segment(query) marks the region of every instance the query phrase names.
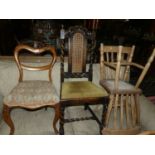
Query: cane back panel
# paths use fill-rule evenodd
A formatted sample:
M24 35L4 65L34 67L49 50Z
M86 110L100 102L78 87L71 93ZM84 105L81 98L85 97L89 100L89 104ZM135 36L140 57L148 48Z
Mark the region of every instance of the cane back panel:
M93 34L88 32L87 29L84 28L79 26L74 26L76 27L71 27L66 35L66 37L64 41L64 44L67 44L67 48L66 48L68 55L68 71L65 72L62 78L84 78L82 77L88 78L91 82L92 78L92 59L91 57L93 52L93 48L95 45L95 38ZM88 61L89 63L89 68L90 69L86 70L86 65ZM63 54L64 48L62 48L62 57L64 56ZM63 64L62 65L62 70L65 70L64 69ZM88 58L89 55L89 60ZM64 63L63 61L61 62ZM61 71L63 72L65 71Z
M69 45L69 72L76 73L85 72L86 55L87 49L86 50L87 42L87 41L83 34L79 33L75 33L72 38L71 38L69 42L70 42Z

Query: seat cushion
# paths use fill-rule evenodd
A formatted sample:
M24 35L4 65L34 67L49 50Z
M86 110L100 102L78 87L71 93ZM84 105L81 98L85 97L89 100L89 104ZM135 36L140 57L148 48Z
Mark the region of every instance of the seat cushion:
M52 82L47 81L43 81L37 80L39 81L27 81L19 82L17 86L10 92L10 94L4 97L4 104L5 104L11 107L17 106L29 108L35 108L40 107L46 105L53 105L59 102L59 97L54 86Z
M101 86L103 86L107 91L111 93L115 93L118 92L122 94L131 93L141 93L141 89L133 87L135 86L133 85L132 85L124 81L119 80L121 81L119 81L118 90L116 90L116 88L114 86L114 80L101 80L100 82Z
M70 81L68 82L64 82L62 85L62 90L61 99L71 99L84 98L88 98L103 97L108 95L105 89L101 88L97 86L91 82L87 81Z

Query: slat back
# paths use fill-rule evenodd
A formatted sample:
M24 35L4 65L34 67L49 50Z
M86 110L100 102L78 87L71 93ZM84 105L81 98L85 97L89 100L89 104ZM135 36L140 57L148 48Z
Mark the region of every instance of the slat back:
M30 46L22 44L18 44L20 45L17 45L14 51L14 57L18 67L20 75L19 77L19 81L23 81L23 70L35 71L39 71L48 70L49 72L49 81L53 80L51 78L51 73L53 66L56 61L56 56L57 58L55 48L51 46L48 46L40 48L34 48ZM49 52L51 55L51 60L48 64L41 66L30 66L23 63L20 59L20 55L22 52L31 53L35 54L36 55L46 52Z
M122 46L106 46L102 44L101 43L100 50L100 70L101 76L100 78L101 80L106 79L115 79L116 72L115 71L115 70L110 67L105 65L104 62L115 65L118 61L123 62L132 62L133 54L134 54L135 46L130 47ZM121 66L120 68L119 79L127 81L129 80L130 72L130 66ZM118 57L119 56L121 57ZM119 59L121 60L118 60Z

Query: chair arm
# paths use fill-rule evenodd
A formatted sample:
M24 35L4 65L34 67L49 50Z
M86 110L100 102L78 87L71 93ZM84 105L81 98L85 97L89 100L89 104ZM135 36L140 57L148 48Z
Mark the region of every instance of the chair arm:
M116 63L103 62L105 65L113 69L116 69Z
M141 65L137 63L132 62L128 63L130 62L121 62L120 65L123 66L132 66L136 67L140 69L144 69L144 66ZM116 69L116 64L118 63L114 62L112 63L106 62L104 61L103 63L107 66L112 67L110 68Z
M140 65L140 64L132 62L131 63L125 62L121 62L121 66L132 66L136 67L140 69L144 69L144 66Z

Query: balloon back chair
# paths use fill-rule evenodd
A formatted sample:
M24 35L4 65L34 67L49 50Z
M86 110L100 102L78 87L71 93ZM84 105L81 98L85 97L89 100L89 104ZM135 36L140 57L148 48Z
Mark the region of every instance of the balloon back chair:
M102 75L104 70L105 66L107 66L114 70L115 75L113 79L112 78L106 79L102 76L102 79L100 81L101 86L106 89L109 93L109 102L107 110L105 122L105 126L103 127L102 134L136 134L140 133L141 128L140 123L140 118L139 97L142 91L139 87L145 76L154 58L155 54L155 50L153 50L153 52L149 58L145 66L132 62L132 54L124 61L124 55L130 49L131 53L132 53L132 48L120 46L105 46L101 43L100 50L100 64L101 74ZM140 69L142 70L138 79L135 85L129 83L129 79L127 79L127 75L128 76L132 66ZM124 69L122 73L121 67L123 66L124 67Z
M101 132L103 121L104 120L100 120L95 114L92 109L89 105L102 104L104 108L104 101L107 95L107 92L103 89L92 82L93 64L92 65L93 57L92 59L93 54L93 50L95 46L95 37L93 33L88 32L88 30L80 26L73 26L75 27L70 27L68 32L65 37L65 40L61 40L61 46L62 50L61 59L61 86L60 101L61 112L60 123L60 134L64 134L64 124L70 122L83 120L87 120L91 119L96 120L99 125ZM92 115L91 117L73 118L65 118L65 108L69 106L82 106L82 104L85 108L85 109L89 110ZM68 69L64 70L64 58L65 48L66 46L66 50L68 53L68 58L67 65Z
M55 115L53 123L53 125L55 133L59 133L56 127L56 122L58 121L59 117L59 97L52 81L51 75L52 69L56 61L56 52L54 47L48 46L40 48L34 48L30 46L22 44L18 44L20 45L17 45L14 51L14 55L16 63L18 67L19 73L19 81L18 83L7 96L4 97L3 106L3 116L4 120L8 125L10 128L10 134L14 134L14 132L15 128L12 120L10 114L11 110L15 108L21 108L29 110L36 110L45 107L51 107L55 109ZM38 54L42 54L46 52L50 53L51 57L50 62L48 62L48 64L40 66L32 65L33 66L24 63L21 59L20 55L22 52L33 53L36 57ZM23 80L23 74L25 74L25 70L34 71L41 71L48 70L49 80L46 81L42 80Z

